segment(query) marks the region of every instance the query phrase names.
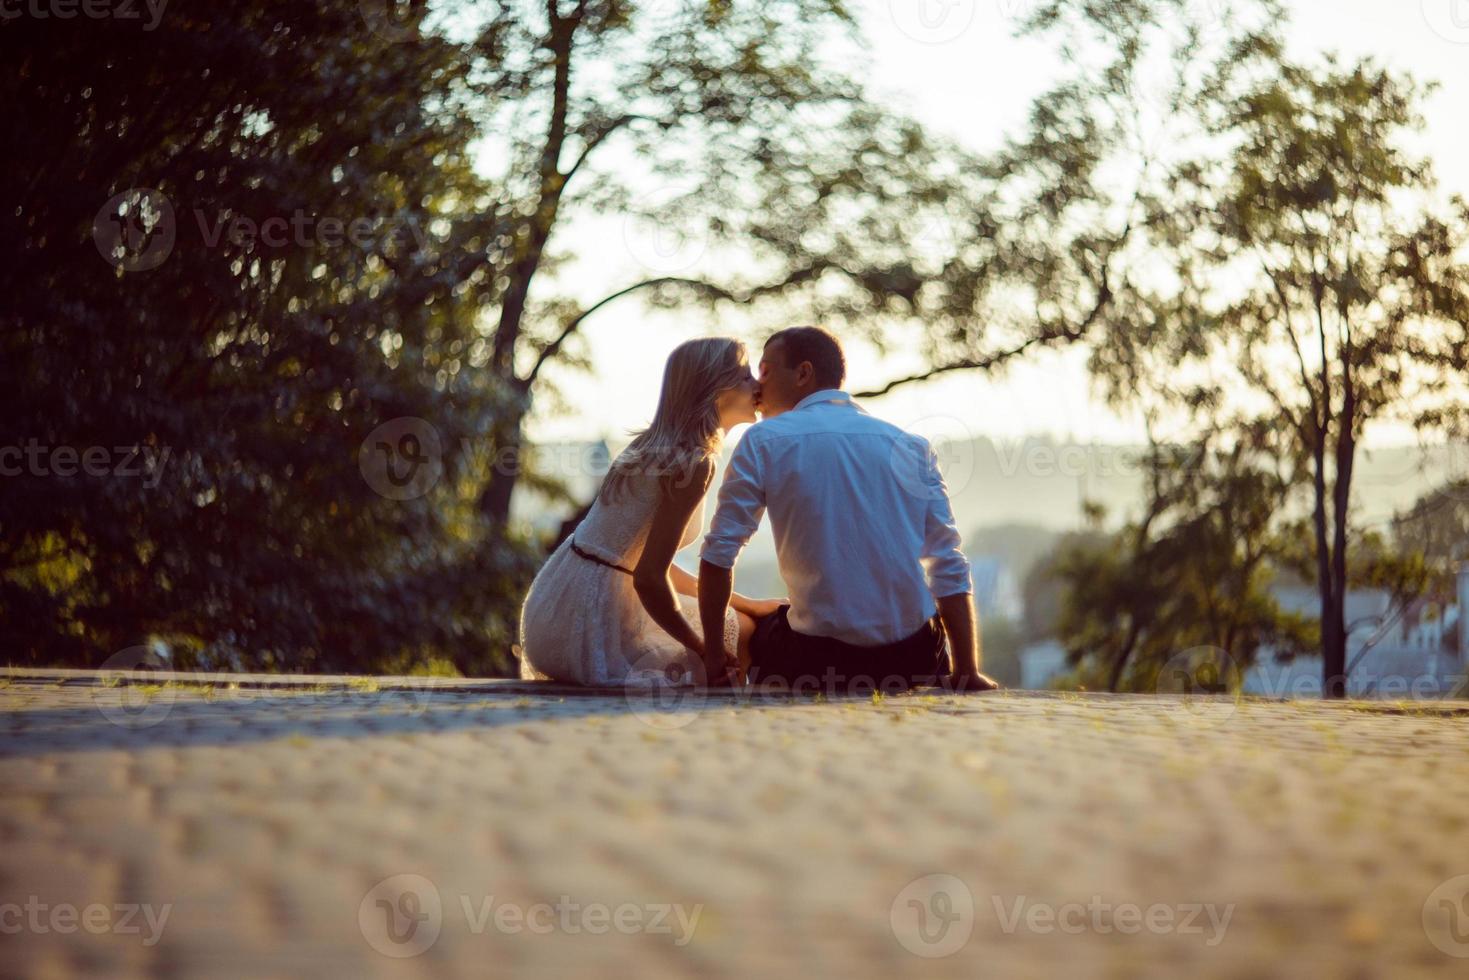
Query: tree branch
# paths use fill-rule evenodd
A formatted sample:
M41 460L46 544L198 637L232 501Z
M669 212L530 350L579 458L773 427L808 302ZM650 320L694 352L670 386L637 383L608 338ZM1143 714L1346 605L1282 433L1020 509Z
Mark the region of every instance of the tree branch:
M759 297L778 292L811 279L830 266L821 262L794 270L782 279L740 291L704 280L685 277L667 276L639 281L609 294L578 313L565 323L561 331L538 355L530 371L519 383L524 390L534 383L544 365L558 354L566 342L593 313L612 302L640 290L666 285L681 286L716 301L746 304Z
M1073 342L1081 340L1105 311L1113 296L1104 273L1098 296L1093 308L1078 325L1053 325L1041 330L1018 345L977 358L965 358L931 368L922 372L893 380L881 387L856 393L855 397L880 397L903 385L924 381L945 373L973 369L988 370L1023 353L1033 346L1054 344L1062 341Z
M634 121L650 119L650 117L629 113L621 116L609 123L599 131L586 138L585 145L573 163L564 173L564 181L569 182L590 155L609 137L617 130Z

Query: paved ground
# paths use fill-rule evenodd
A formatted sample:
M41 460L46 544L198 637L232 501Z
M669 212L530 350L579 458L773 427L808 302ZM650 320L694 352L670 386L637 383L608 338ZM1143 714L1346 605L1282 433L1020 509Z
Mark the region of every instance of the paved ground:
M305 684L291 690L108 686L11 672L0 691L0 974L17 976L694 977L1346 977L1469 976L1469 784L1469 704L1429 709L1064 695L912 696L874 700L652 699L526 692L525 685Z

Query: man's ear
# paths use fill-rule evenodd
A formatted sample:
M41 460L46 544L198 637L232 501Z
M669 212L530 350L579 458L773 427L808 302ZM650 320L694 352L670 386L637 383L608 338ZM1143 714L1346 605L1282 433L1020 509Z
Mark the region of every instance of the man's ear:
M802 361L797 368L797 381L798 385L803 386L814 382L814 365L808 361Z

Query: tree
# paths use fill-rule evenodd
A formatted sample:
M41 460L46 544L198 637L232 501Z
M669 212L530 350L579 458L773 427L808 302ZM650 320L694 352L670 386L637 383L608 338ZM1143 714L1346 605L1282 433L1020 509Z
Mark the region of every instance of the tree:
M577 365L577 343L588 320L609 304L640 296L657 308L694 305L791 310L865 338L881 348L918 346L930 367L862 394L876 395L950 371L995 368L1037 347L1074 342L1097 333L1124 285L1126 251L1155 178L1137 152L1145 137L1135 120L1141 56L1127 41L1154 34L1160 7L1182 12L1182 3L1108 4L1095 31L1116 44L1117 58L1104 73L1075 60L1073 76L1037 102L1028 129L989 159L964 151L869 98L860 79L855 23L846 5L831 1L748 3L567 1L504 4L475 28L495 38L495 58L480 65L491 99L484 113L500 191L492 210L499 229L470 288L484 319L485 343L471 352L469 367L485 367L515 397L493 430L494 464L480 500L487 518L503 523L522 473L523 424L551 364ZM657 264L589 301L557 272L579 256L562 231L573 217L590 215L655 222L666 235L708 242L703 262L660 269ZM1198 59L1198 34L1170 48L1178 67ZM1047 36L1064 32L1041 11L1028 31Z
M163 638L180 664L292 670L404 669L433 658L468 671L503 671L532 551L500 530L487 538L472 520L474 451L505 393L490 380L460 370L475 309L462 285L488 241L483 209L494 191L471 171L470 148L479 131L468 107L482 96L473 70L480 51L425 32L398 44L366 28L357 3L248 0L223 10L171 7L150 32L122 20L105 25L23 16L0 31L5 77L8 214L0 304L6 382L0 403L15 448L37 447L33 461L10 455L0 507L0 620L6 654L17 661L94 665L121 648ZM442 478L411 499L390 499L363 479L358 454L404 446L398 436L364 445L379 423L408 416L423 420L441 446ZM106 467L82 471L75 457L94 447Z
M1148 495L1142 514L1114 534L1088 542L1078 540L1054 556L1050 573L1064 585L1056 633L1075 662L1085 661L1107 690L1149 689L1160 668L1188 650L1204 646L1224 651L1233 674L1243 674L1263 644L1288 652L1308 648L1315 638L1314 623L1281 609L1268 589L1280 565L1283 543L1274 521L1290 489L1271 462L1273 433L1262 426L1237 439L1238 433L1217 432L1198 442L1185 445L1151 444L1145 461Z
M1455 592L1455 579L1460 565L1469 560L1469 480L1454 479L1430 493L1423 495L1409 508L1395 516L1392 522L1392 536L1396 546L1403 552L1421 554L1433 577L1435 596L1452 602Z
M1140 373L1168 375L1158 387L1174 405L1195 405L1225 396L1266 408L1294 439L1293 469L1307 490L1315 548L1314 579L1320 592L1324 681L1327 697L1345 695L1347 628L1345 621L1353 463L1366 425L1396 417L1425 430L1451 428L1464 417L1458 382L1464 369L1469 318L1469 268L1462 259L1469 236L1469 208L1458 198L1441 207L1431 167L1406 151L1407 135L1422 124L1417 108L1424 92L1417 84L1366 61L1347 68L1328 58L1320 68L1299 67L1272 50L1224 65L1195 109L1218 150L1182 169L1162 228L1179 286L1135 324L1139 348L1155 359L1149 368L1129 350L1113 359L1115 389L1133 389Z

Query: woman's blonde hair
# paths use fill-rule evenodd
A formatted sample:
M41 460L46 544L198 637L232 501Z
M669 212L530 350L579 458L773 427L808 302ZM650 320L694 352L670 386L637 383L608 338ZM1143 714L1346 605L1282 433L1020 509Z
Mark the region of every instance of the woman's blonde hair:
M718 453L721 436L716 397L723 391L736 387L749 376L748 358L743 344L731 338L713 337L685 341L671 352L665 366L658 405L651 425L637 433L609 470L598 493L601 500L611 503L633 475L656 475L688 480L698 464Z

